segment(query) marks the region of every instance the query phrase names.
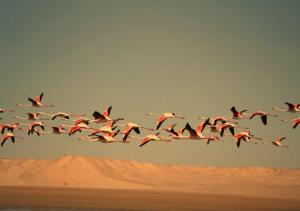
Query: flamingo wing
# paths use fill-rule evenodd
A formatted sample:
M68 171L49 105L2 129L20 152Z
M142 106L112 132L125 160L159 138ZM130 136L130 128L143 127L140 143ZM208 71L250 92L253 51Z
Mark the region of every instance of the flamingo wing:
M41 102L44 94L42 92L40 95L36 97L36 100L37 102Z
M96 111L92 114L95 119L105 119L105 116L97 111Z
M295 122L293 126L293 130L294 129L299 125L300 121L296 122Z
M33 104L31 105L36 105L36 101L31 98L28 98L28 102L29 101Z
M161 115L158 119L157 125L156 129L158 130L162 124L168 117L164 115Z
M294 109L294 105L292 103L286 102L285 103L289 108L290 109Z
M110 106L102 113L103 115L108 117L110 114L112 107L113 106Z
M140 147L144 146L146 144L150 141L152 140L148 138L144 138L139 146Z
M261 119L264 125L267 125L267 115L263 115L262 114Z
M190 123L187 123L184 129L185 130L186 129L190 134L190 136L197 136L197 132L188 124Z

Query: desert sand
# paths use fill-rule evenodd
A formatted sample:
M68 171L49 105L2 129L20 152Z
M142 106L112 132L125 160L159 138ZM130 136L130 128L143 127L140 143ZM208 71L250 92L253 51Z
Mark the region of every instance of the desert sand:
M0 206L34 206L115 208L127 210L216 210L234 210L242 208L250 210L300 210L300 169L283 169L252 167L223 168L215 167L206 167L171 165L161 165L131 161L79 156L65 156L55 160L17 159L0 159Z

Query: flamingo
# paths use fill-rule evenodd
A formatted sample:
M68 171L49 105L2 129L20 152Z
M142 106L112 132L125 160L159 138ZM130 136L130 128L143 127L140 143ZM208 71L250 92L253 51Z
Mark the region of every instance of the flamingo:
M72 126L63 125L61 126L65 126L70 128L68 132L69 136L70 136L76 133L77 132L82 132L80 131L90 129L92 128L88 127L88 125L84 123L79 123L79 124Z
M0 129L2 134L4 134L5 130L6 129L11 132L13 132L14 129L18 129L22 130L23 129L19 126L22 124L18 123L12 123L14 124L9 125L11 124L0 124Z
M204 137L202 133L205 128L209 123L209 118L203 123L198 124L198 125L196 129L196 130L192 128L189 124L190 123L186 123L186 125L184 129L185 131L186 129L189 133L191 135L187 137L187 139L191 139L195 140L200 139L207 139L207 137Z
M284 147L289 148L289 146L283 145L282 144L282 140L286 139L286 137L281 137L277 138L274 142L271 143L274 145L278 147Z
M44 123L42 122L33 122L29 124L25 124L23 125L28 125L28 135L33 134L35 131L39 136L39 131L35 128L39 127L43 130L45 130L44 125Z
M300 112L300 104L291 103L287 102L284 103L288 106L288 109L283 109L275 107L271 108L274 110L285 112L296 113L296 112Z
M89 120L85 118L80 118L76 120L75 119L74 124L75 126L81 124L89 125L90 120Z
M225 129L229 129L229 130L233 137L234 135L234 128L236 128L249 129L249 128L241 126L231 123L225 123L220 125L220 129L219 133L220 131L220 136L223 137L225 130Z
M123 131L122 130L123 137L123 141L125 141L128 137L132 130L136 132L138 134L140 134L140 128L143 129L153 131L154 129L144 127L135 123L130 122L124 125L118 125L119 127L123 127L123 126L125 127Z
M276 114L272 114L260 111L255 111L257 112L253 112L251 116L248 118L251 119L256 116L260 116L261 120L264 125L267 125L267 116L272 116L277 117L277 116Z
M112 120L117 122L118 121L125 119L123 118L111 119L109 116L111 112L112 106L109 106L107 109L106 108L102 114L100 112L96 111L95 110L93 114L92 114L94 118L93 122L98 123L105 123Z
M131 135L128 135L132 138L138 139L141 140L140 145L139 143L139 147L141 147L150 142L151 141L161 141L170 142L172 139L171 138L159 136L160 134L160 132L155 133L157 134L150 134L142 138Z
M29 102L30 100L31 104L17 104L17 106L28 107L54 107L54 105L45 105L41 103L42 99L44 94L42 93L38 96L37 96L35 100L29 97L28 100Z
M43 134L64 134L66 129L66 128L61 125L57 126L50 127L52 128L52 131L50 132L46 132L40 131L42 132L38 132L38 135L42 133Z
M110 120L111 121L107 122L107 124L99 129L95 129L91 128L92 132L93 131L89 136L91 136L96 135L96 134L101 132L104 133L113 133L113 130L117 127L113 127L113 126L115 123L114 121Z
M26 113L28 117L27 118L25 117L15 116L16 119L27 120L50 120L48 119L39 118L40 115L46 115L46 114L41 112L37 112L35 113Z
M235 119L240 119L244 118L243 113L247 111L246 109L241 111L237 111L234 105L233 107L232 105L231 110L232 114L233 114L232 118Z
M243 131L239 133L234 135L235 140L236 138L237 144L238 149L240 146L241 140L246 141L244 142L249 142L255 144L257 144L257 142L252 141L250 142L251 137L252 138L259 140L263 140L262 139L254 136L255 135L250 134L250 131L248 130L244 130L246 131Z
M220 137L216 136L210 136L212 137L207 137L207 145L209 145L211 141L219 141L220 139Z
M179 116L172 112L168 112L164 113L161 115L156 114L152 113L147 113L146 115L154 116L158 116L159 117L157 121L156 129L158 130L164 121L168 119L169 118L174 118L185 119L185 117L183 117Z
M59 117L66 120L69 120L71 116L79 117L83 117L87 115L81 114L70 114L63 112L58 112L54 114L44 114L50 116L51 116L51 120L54 120Z
M174 129L174 127L177 125L175 124L171 125L167 126L169 127L162 129L169 133L172 138L180 140L178 139L186 139L189 137L185 136L182 135L184 131L184 129L180 128L179 128L177 132Z
M207 126L211 127L210 128L210 132L215 133L219 133L221 130L221 128L217 125L219 121L222 124L226 124L224 123L228 122L232 123L237 124L239 123L232 121L228 119L226 118L228 117L215 117L211 119L210 118L202 117L199 119L209 119L208 122Z
M95 135L92 137L85 136L79 137L80 140L93 141L91 142L98 141L104 143L109 143L122 142L124 141L119 141L115 140L115 138L114 137L121 131L119 130L116 131L111 133L106 133L102 135Z
M287 119L286 119L281 120L285 122L292 121L293 123L293 129L294 129L299 125L300 121L300 117L297 118L289 120Z
M8 139L10 138L13 143L15 143L15 139L16 137L22 139L24 138L17 136L12 133L8 133L10 132L3 134L2 138L1 147L3 147L3 146Z

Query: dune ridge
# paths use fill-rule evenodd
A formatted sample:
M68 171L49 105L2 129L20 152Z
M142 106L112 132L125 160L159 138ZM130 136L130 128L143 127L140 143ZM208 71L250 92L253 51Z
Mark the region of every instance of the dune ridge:
M44 187L65 187L88 188L123 189L137 189L156 190L179 191L195 192L217 194L227 194L251 196L300 199L300 169L287 169L255 167L237 167L233 168L221 167L203 167L179 165L163 165L123 160L117 160L105 158L78 156L65 156L58 159L0 159L0 186L21 186Z

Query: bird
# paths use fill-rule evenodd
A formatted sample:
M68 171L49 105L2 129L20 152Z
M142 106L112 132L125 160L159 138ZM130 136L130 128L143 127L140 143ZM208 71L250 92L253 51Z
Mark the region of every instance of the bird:
M80 140L93 141L91 142L98 141L104 143L111 143L122 142L124 141L119 141L114 138L120 131L121 130L116 130L118 131L115 131L111 133L107 133L100 135L97 134L92 137L86 136L79 137Z
M233 119L240 119L244 118L243 113L244 113L248 110L246 109L241 111L237 111L234 105L233 107L232 105L231 109L230 109L233 115L232 116Z
M105 123L112 120L116 122L125 119L123 118L111 119L109 116L111 112L112 106L109 106L109 107L105 109L102 113L102 115L100 112L96 111L94 111L92 115L93 115L94 119L95 120L91 120L92 122L99 123Z
M52 127L51 126L52 130L51 132L47 131L38 131L38 135L41 134L64 134L66 130L66 128L61 125L57 126L53 126Z
M169 133L172 138L175 139L182 140L180 139L185 139L189 138L186 136L181 135L183 134L184 130L183 128L179 128L177 132L174 129L174 127L178 124L175 124L171 125L167 126L169 127L162 129Z
M236 139L237 143L236 142L238 149L240 146L241 140L246 141L244 142L248 142L255 144L257 144L257 142L252 141L250 142L250 140L251 138L259 140L263 140L262 139L254 136L255 135L250 134L250 131L248 130L244 130L246 131L243 131L239 133L234 135L233 137Z
M207 137L207 145L209 145L211 141L219 141L220 139L220 137L216 136L209 136L211 137Z
M82 117L87 116L83 114L70 114L63 112L58 112L54 114L46 114L45 112L45 115L51 116L51 120L54 120L59 117L66 120L69 120L71 116Z
M300 117L293 119L288 120L290 119L283 119L282 121L286 122L290 121L293 122L293 129L294 129L299 125L300 121Z
M23 129L19 126L22 124L18 123L15 123L11 124L0 124L0 129L2 134L4 134L5 130L6 129L11 132L12 132L16 129L18 129L22 130Z
M68 132L69 137L70 136L76 133L77 132L81 132L82 130L86 130L91 129L88 125L83 122L81 123L79 123L73 126L63 125L61 126L68 127L70 128Z
M15 143L15 138L17 137L21 139L22 139L24 138L15 135L15 134L9 132L4 134L3 134L2 138L1 147L3 147L3 146L8 139L10 138L13 143Z
M251 119L256 116L260 116L261 120L264 125L267 125L267 116L272 116L277 117L277 116L276 114L272 114L260 111L255 111L257 112L253 112L249 118L250 119Z
M186 129L189 133L191 135L186 138L189 139L207 139L207 137L205 137L202 133L206 126L209 125L209 117L207 120L202 123L198 124L198 125L196 129L196 130L192 128L188 122L186 124L184 128L185 131Z
M42 92L40 95L35 98L35 100L29 97L28 100L29 102L30 100L31 104L17 104L17 106L26 107L54 107L54 105L45 105L41 103L42 99L44 94Z
M209 119L208 122L207 126L210 127L210 132L215 133L219 133L221 130L220 126L218 126L218 122L222 123L220 124L225 124L226 122L234 124L238 124L238 122L233 121L229 119L226 117L222 117L218 116L220 117L206 118L208 117L200 117L199 119L205 120L203 119Z
M23 125L28 125L28 130L27 134L29 135L34 133L35 131L39 136L39 130L38 132L37 127L39 127L43 130L45 130L44 123L42 122L33 122L29 124L25 124Z
M154 116L158 116L159 117L157 121L156 130L158 130L161 126L164 121L170 118L174 118L185 119L185 117L182 117L177 115L173 112L166 112L161 115L159 115L152 113L147 113L146 115Z
M277 139L273 142L271 143L274 145L278 147L284 147L289 148L289 146L283 145L282 146L282 142L285 138L286 140L286 137L278 137L280 138L275 138Z
M46 115L46 114L41 112L37 112L35 113L26 113L27 115L27 117L25 117L15 116L16 119L27 120L50 120L46 118L41 118L38 116L42 115Z
M128 137L132 130L136 132L138 134L140 134L140 128L143 129L153 131L154 129L144 127L135 123L130 122L124 125L118 125L119 127L123 127L123 126L125 127L121 133L123 134L123 141L125 141Z
M300 104L290 103L289 102L285 102L285 103L288 107L287 109L283 109L275 107L271 108L274 110L285 112L296 113L296 112L300 112Z
M115 123L113 120L111 120L107 122L105 126L103 126L99 129L90 128L93 132L87 136L92 136L97 134L101 132L102 133L112 133L113 131L116 127L113 127Z

